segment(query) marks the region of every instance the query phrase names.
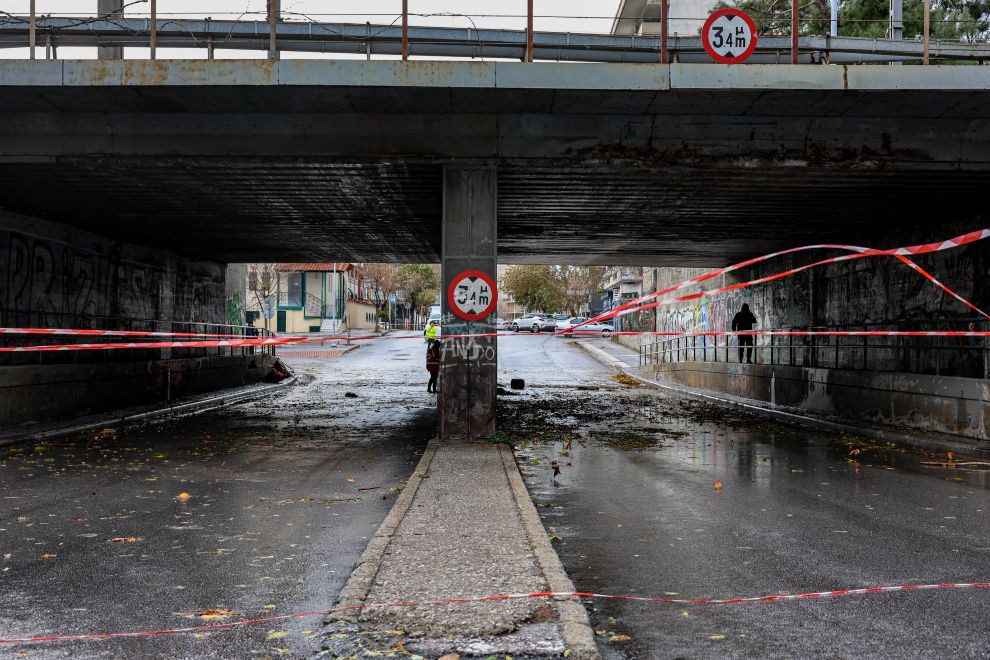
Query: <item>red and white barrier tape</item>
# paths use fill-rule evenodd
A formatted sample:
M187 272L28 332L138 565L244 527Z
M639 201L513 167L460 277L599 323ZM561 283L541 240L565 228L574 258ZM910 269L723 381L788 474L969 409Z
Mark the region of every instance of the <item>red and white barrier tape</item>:
M356 337L325 337L321 338L291 337L256 339L152 342L90 343L7 347L0 347L0 353L68 352L75 351L205 348L258 346L302 346L330 341L411 340L423 341L420 335L394 336L382 336L372 335ZM748 331L703 331L691 332L657 331L611 331L608 335L619 336L693 337L698 336L795 336L906 337L944 337L967 338L990 337L990 331L868 331L786 331L780 330L764 331L752 330ZM545 337L550 335L542 333L495 332L489 333L446 335L440 338L444 340L468 338L513 337ZM599 331L568 331L555 332L552 336L599 337L604 335Z
M217 339L222 338L238 339L249 338L244 334L193 333L158 331L136 331L114 330L79 329L24 328L0 328L0 335L33 335L56 336L91 336L108 337L115 336L138 337L200 337Z
M567 598L572 597L617 600L686 606L707 605L725 605L764 602L805 600L809 599L909 591L959 589L971 588L975 589L990 588L990 582L971 582L967 583L941 583L869 587L794 594L778 594L757 596L713 599L683 599L624 595L599 594L587 592L541 592L460 598L407 601L342 606L326 610L308 611L239 621L178 628L114 633L98 633L0 638L0 644L16 644L67 641L76 641L133 637L146 637L220 630L288 619L322 615L340 611L453 604L464 604L525 599Z
M985 317L990 318L988 314L946 287L906 256L931 253L966 245L990 237L990 228L985 228L950 239L926 244L880 250L872 248L842 244L821 244L798 247L761 256L697 276L619 306L587 321L585 324L604 321L622 315L655 307L660 305L643 305L648 301L736 270L754 265L778 257L803 251L826 249L842 250L854 253L820 261L808 266L789 270L767 278L762 278L749 282L672 301L677 302L708 296L720 292L751 286L798 273L809 268L832 263L875 256L895 256L948 293Z
M6 347L0 347L0 353L63 352L68 351L111 350L145 349L200 348L259 346L276 346L299 342L306 338L287 337L281 338L223 340L140 342L92 343Z

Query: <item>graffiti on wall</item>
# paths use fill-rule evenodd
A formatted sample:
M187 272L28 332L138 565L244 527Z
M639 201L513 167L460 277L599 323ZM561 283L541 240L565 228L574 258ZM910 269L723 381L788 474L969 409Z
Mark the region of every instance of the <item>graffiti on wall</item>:
M118 244L96 240L63 241L41 238L31 234L0 228L0 307L6 324L33 325L44 327L92 327L94 318L103 317L130 319L175 319L217 322L224 318L223 273L219 264L193 264L150 250L140 250L141 254L150 256L147 260L126 258Z

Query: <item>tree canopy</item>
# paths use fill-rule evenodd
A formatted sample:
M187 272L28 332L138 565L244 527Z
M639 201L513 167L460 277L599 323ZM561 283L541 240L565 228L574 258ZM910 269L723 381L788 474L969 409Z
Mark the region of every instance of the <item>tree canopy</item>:
M590 294L595 293L599 290L603 269L594 267L559 266L546 265L521 265L508 268L501 279L500 289L511 294L518 304L528 311L541 311L549 313L565 310L572 314L576 314L582 305L588 302Z
M398 283L405 291L409 302L413 305L413 309L421 313L425 313L429 306L439 300L440 276L437 267L429 264L403 264L398 271Z
M931 39L974 41L986 40L990 34L990 0L931 0ZM838 20L840 36L851 36L880 38L888 35L890 0L840 0ZM772 35L785 35L790 34L791 0L720 0L713 10L729 7L736 7L748 13L756 22L759 34ZM828 0L805 0L799 5L800 31L802 35L827 34L829 30L830 9ZM903 38L914 39L923 35L923 0L903 0Z

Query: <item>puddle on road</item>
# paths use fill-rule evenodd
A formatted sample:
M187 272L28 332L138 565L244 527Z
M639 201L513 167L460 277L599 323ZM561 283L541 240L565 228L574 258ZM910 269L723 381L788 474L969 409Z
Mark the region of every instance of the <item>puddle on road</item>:
M812 588L849 586L860 574L880 575L887 560L878 552L874 566L857 566L879 531L883 548L898 542L905 554L890 558L889 565L915 575L931 571L928 550L914 549L896 534L905 518L926 525L925 539L972 530L976 540L949 535L935 553L961 552L958 568L943 560L946 571L968 577L981 563L989 472L959 467L965 457L953 456L954 467L924 465L949 462L945 454L908 450L849 435L823 432L777 423L751 413L693 401L683 401L643 388L604 385L596 391L534 387L499 402L499 436L514 443L518 463L548 533L579 591L696 597L754 595L774 584ZM709 612L598 600L587 603L591 620L606 657L706 657L787 655L793 630L805 624L803 609L794 607L768 618L755 609ZM857 610L835 610L835 625L855 630ZM813 557L829 557L837 556L820 577ZM848 576L833 572L837 564L853 571ZM553 478L554 462L561 474Z
M797 457L815 454L819 460L845 462L858 469L900 470L990 490L990 462L964 456L904 447L843 433L824 432L780 423L759 415L698 401L673 399L656 391L604 386L592 392L560 387L533 388L509 399L500 397L499 428L523 454L524 462L534 459L524 452L546 450L553 444L595 444L622 451L666 451L675 459L703 466L732 454L740 459L771 460L763 449L771 449ZM715 451L721 442L724 446L719 453Z

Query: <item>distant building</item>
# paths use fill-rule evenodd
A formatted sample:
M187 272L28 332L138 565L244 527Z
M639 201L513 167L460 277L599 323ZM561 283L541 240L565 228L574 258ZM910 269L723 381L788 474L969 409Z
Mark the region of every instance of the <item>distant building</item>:
M620 0L611 31L612 35L629 35L656 36L660 34L660 0ZM705 20L714 8L716 0L669 0L669 12L668 35L673 36L698 36Z
M603 307L609 309L633 300L643 295L643 267L636 267L616 266L607 268L602 280L603 300Z
M377 325L377 309L364 285L359 264L335 262L313 262L309 263L278 263L274 268L278 275L275 316L275 331L281 333L296 333L319 332L325 321L340 330L375 329Z

